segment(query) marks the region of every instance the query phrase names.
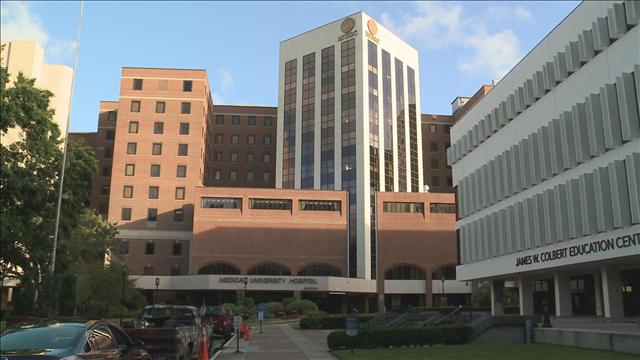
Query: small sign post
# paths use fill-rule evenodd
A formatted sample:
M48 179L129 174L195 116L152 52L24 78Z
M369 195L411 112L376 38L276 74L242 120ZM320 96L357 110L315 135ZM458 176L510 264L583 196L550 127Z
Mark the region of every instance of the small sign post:
M352 337L357 335L358 333L358 318L356 314L355 313L351 313L346 317L345 322L346 331L346 335ZM353 341L350 341L351 347L351 354L353 354Z
M264 318L264 316L267 310L267 308L266 304L258 304L257 307L257 312L259 323L259 333L262 334L263 334L262 327L262 322Z
M240 333L239 335L240 328L242 324L242 317L237 315L238 316L234 316L233 321L234 327L236 334L236 341L237 343L235 353L237 354L242 352L239 349L239 345Z

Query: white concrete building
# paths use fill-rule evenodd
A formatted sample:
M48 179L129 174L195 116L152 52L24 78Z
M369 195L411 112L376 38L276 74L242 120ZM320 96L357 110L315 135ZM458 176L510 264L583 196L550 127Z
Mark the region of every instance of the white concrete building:
M418 51L389 31L362 11L284 41L280 44L276 176L276 188L349 190L349 271L351 276L367 279L375 278L376 269L375 191L422 192L422 156L420 110L419 64Z
M520 287L520 312L525 315L540 312L543 299L548 298L557 316L595 315L609 318L640 315L640 28L640 1L587 1L582 3L513 68L509 73L452 128L448 156L458 194L459 265L457 271L457 280L492 279L493 313L501 314L501 290L505 280L518 280Z

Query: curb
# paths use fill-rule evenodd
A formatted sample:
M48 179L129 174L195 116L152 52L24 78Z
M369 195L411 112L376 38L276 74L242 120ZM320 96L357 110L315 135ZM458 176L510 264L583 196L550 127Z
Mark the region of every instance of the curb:
M234 335L226 342L211 356L209 360L213 360L217 359L222 352L222 350L236 338L237 334L237 333L234 332Z

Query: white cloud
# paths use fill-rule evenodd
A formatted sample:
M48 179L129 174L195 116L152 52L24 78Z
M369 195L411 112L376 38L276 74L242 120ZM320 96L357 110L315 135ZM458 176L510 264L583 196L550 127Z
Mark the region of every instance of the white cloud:
M382 23L403 37L415 42L419 46L424 47L430 50L454 47L461 48L461 53L457 59L458 69L463 72L488 76L494 79L499 79L517 63L522 56L519 40L512 30L505 27L499 30L489 30L489 24L494 25L514 17L524 20L531 21L532 17L530 11L522 7L515 8L498 6L487 7L485 13L472 16L465 14L463 6L458 3L432 2L422 2L416 4L416 12L409 14L404 14L400 20L395 20L387 13L382 14Z
M67 63L71 62L76 42L66 39L53 38L44 28L41 19L36 15L32 13L28 3L20 1L3 1L0 5L1 20L0 23L0 37L2 42L16 40L36 41L45 51L45 56L48 62L58 62Z
M214 90L215 88L219 91L213 92L212 96L214 104L220 104L224 103L224 98L229 90L233 87L234 83L234 78L231 72L227 69L222 69L217 72L217 76L216 81L213 85Z

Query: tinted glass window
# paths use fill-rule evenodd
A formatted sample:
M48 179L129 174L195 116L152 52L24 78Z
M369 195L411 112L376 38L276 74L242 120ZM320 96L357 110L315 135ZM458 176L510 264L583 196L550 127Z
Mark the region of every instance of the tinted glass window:
M103 350L115 348L115 340L106 326L100 325L90 332L88 339L88 342L93 350Z
M85 330L84 326L78 325L68 325L66 326L47 327L24 329L19 328L6 331L1 337L2 349L3 352L7 351L31 349L57 349L66 348L72 345L81 335Z

